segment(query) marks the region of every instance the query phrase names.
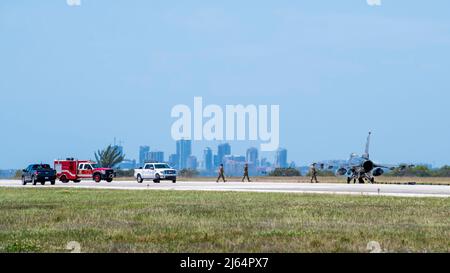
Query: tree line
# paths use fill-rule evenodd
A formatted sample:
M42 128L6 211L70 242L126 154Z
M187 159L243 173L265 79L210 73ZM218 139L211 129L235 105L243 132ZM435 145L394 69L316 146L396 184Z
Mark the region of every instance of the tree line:
M385 174L386 176L397 177L450 177L450 166L447 165L437 169L432 169L426 166L420 165L416 166L404 166L396 168ZM105 149L97 151L94 155L97 163L102 167L114 168L115 167L124 160L125 156L117 146L108 145ZM299 169L289 167L291 168L277 168L270 172L267 176L284 177L303 176ZM198 170L187 169L179 170L179 175L182 177L195 177L199 175ZM126 177L133 176L134 172L133 170L119 170L115 170L118 177ZM317 176L334 176L334 172L326 170L317 170ZM18 170L15 175L16 178L20 178L22 174L22 170ZM311 176L310 172L306 172L305 176Z
M447 165L437 169L432 169L426 166L422 166L418 166L410 167L396 168L390 172L386 174L386 176L401 177L450 177L450 166L447 166Z
M450 166L447 165L437 169L432 169L426 166L413 166L403 167L396 168L385 174L386 176L397 177L450 177ZM292 176L302 176L302 174L299 170L292 168L277 168L268 174L270 176L274 176L278 177L285 176L287 177ZM333 176L335 175L333 171L323 170L317 170L317 176ZM304 176L311 176L311 173L308 171Z

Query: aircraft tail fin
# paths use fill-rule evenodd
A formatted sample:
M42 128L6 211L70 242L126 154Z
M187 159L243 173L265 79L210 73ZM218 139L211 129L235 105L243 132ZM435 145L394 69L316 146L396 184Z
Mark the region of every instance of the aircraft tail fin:
M369 132L369 136L368 134L365 150L365 152L363 156L363 157L368 159L369 157L370 141L371 136L371 132Z

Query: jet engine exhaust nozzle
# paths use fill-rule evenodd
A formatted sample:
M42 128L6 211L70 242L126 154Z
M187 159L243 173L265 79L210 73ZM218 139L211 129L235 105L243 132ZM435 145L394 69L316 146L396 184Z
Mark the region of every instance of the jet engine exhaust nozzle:
M382 176L380 175L384 174L384 170L381 168L377 168L373 170L372 175L375 176Z
M364 162L362 167L364 168L365 172L369 172L373 170L374 166L374 163L372 161L368 160Z

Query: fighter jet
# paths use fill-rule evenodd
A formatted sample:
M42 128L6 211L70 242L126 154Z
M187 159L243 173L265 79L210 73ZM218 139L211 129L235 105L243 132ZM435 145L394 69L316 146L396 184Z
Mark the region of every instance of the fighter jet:
M336 166L330 165L320 164L319 167L321 169L329 169L327 170L337 169L335 173L337 177L338 176L347 176L347 183L349 183L353 180L354 182L365 183L366 180L371 183L375 183L375 177L380 176L388 169L392 170L398 167L403 168L407 166L385 166L379 165L370 160L369 152L371 133L370 131L367 140L364 154L361 156L359 156L354 153L351 154L350 158L347 163Z

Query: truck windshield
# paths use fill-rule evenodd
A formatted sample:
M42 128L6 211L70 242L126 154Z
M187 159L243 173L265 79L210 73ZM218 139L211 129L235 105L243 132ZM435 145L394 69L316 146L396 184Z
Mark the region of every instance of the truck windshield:
M155 168L158 169L166 169L170 168L170 166L166 164L155 164Z

